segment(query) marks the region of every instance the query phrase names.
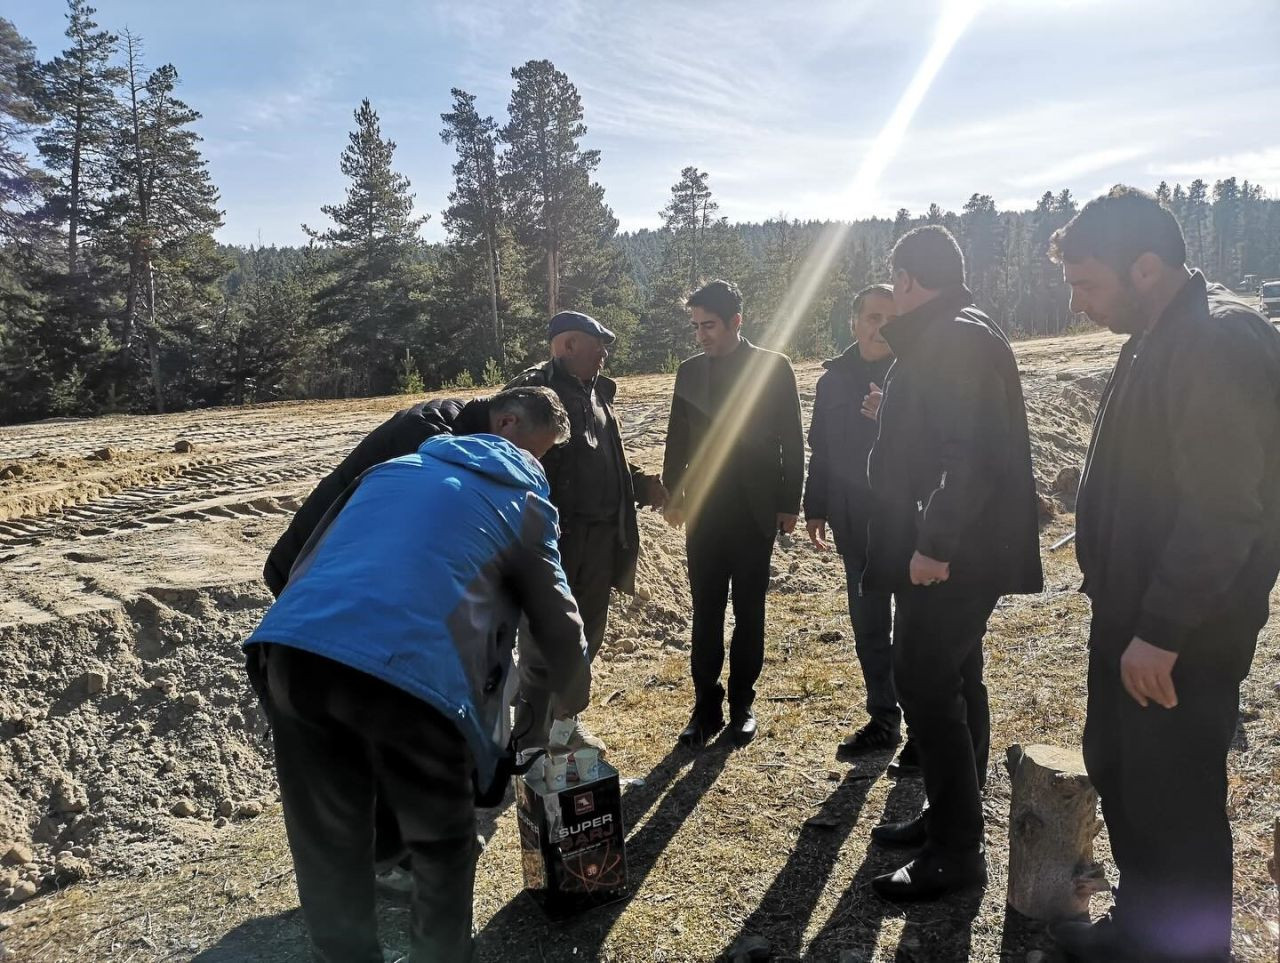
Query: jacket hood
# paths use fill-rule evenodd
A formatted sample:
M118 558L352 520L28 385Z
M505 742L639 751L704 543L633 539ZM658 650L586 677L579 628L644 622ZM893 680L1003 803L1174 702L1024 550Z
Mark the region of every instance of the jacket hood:
M441 435L427 439L417 450L424 460L429 458L473 471L499 484L533 491L545 498L549 496L549 486L544 472L538 461L531 455L505 439L493 434L475 434L462 436Z

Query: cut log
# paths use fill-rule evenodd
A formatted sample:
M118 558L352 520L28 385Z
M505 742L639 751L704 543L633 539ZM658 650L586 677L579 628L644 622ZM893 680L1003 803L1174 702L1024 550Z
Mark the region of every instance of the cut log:
M1044 745L1014 746L1007 751L1008 765L1012 783L1009 840L1008 904L1022 915L1037 920L1050 921L1087 917L1090 895L1109 888L1103 871L1093 858L1093 842L1103 825L1098 816L1098 795L1088 779L1080 751Z

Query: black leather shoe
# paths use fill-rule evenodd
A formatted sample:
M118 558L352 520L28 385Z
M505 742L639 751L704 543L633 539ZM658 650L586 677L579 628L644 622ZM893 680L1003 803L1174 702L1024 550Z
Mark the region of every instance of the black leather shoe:
M988 877L985 853L980 852L964 856L940 855L926 851L893 873L880 876L872 879L872 889L882 898L898 902L933 900L955 892L986 886Z
M920 760L917 745L909 735L907 740L896 760L890 764L887 771L889 775L898 778L906 778L917 777L921 775Z
M1090 963L1119 963L1132 958L1131 948L1114 920L1109 914L1092 923L1087 920L1059 922L1051 925L1049 930L1058 947L1068 959Z
M757 721L752 710L748 708L740 712L736 711L731 713L730 722L730 732L734 745L740 748L745 746L755 738L757 731Z
M718 710L711 712L695 707L688 724L679 735L678 740L680 744L692 748L702 748L724 725L723 714Z
M850 761L861 756L881 751L894 749L901 741L900 729L872 720L840 743L835 754L838 761Z
M926 813L922 813L913 819L904 822L888 823L873 827L870 833L872 841L882 846L892 848L908 848L924 846L928 839Z

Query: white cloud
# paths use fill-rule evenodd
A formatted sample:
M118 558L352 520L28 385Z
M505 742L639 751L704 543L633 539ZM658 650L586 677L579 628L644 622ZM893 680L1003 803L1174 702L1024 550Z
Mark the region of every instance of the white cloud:
M1155 178L1188 180L1199 178L1209 181L1235 176L1240 180L1249 180L1269 188L1273 196L1280 194L1280 144L1256 150L1249 150L1217 155L1197 161L1179 161L1163 163L1152 163L1147 166L1147 173Z

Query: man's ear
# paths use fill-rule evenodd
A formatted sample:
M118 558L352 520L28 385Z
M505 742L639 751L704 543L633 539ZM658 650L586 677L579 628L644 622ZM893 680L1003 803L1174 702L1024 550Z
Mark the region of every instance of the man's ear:
M738 312L729 323L729 329L736 331L740 330L742 323L742 316L740 312Z
M1154 287L1164 271L1164 262L1154 252L1143 252L1131 266L1129 272L1129 279L1133 287L1140 292L1146 293Z
M899 289L902 294L911 292L915 285L914 278L904 269L900 268L895 271L895 289Z
M503 437L510 438L510 433L515 430L519 423L519 419L517 415L512 412L505 412L500 414L494 419L492 427L492 432Z

